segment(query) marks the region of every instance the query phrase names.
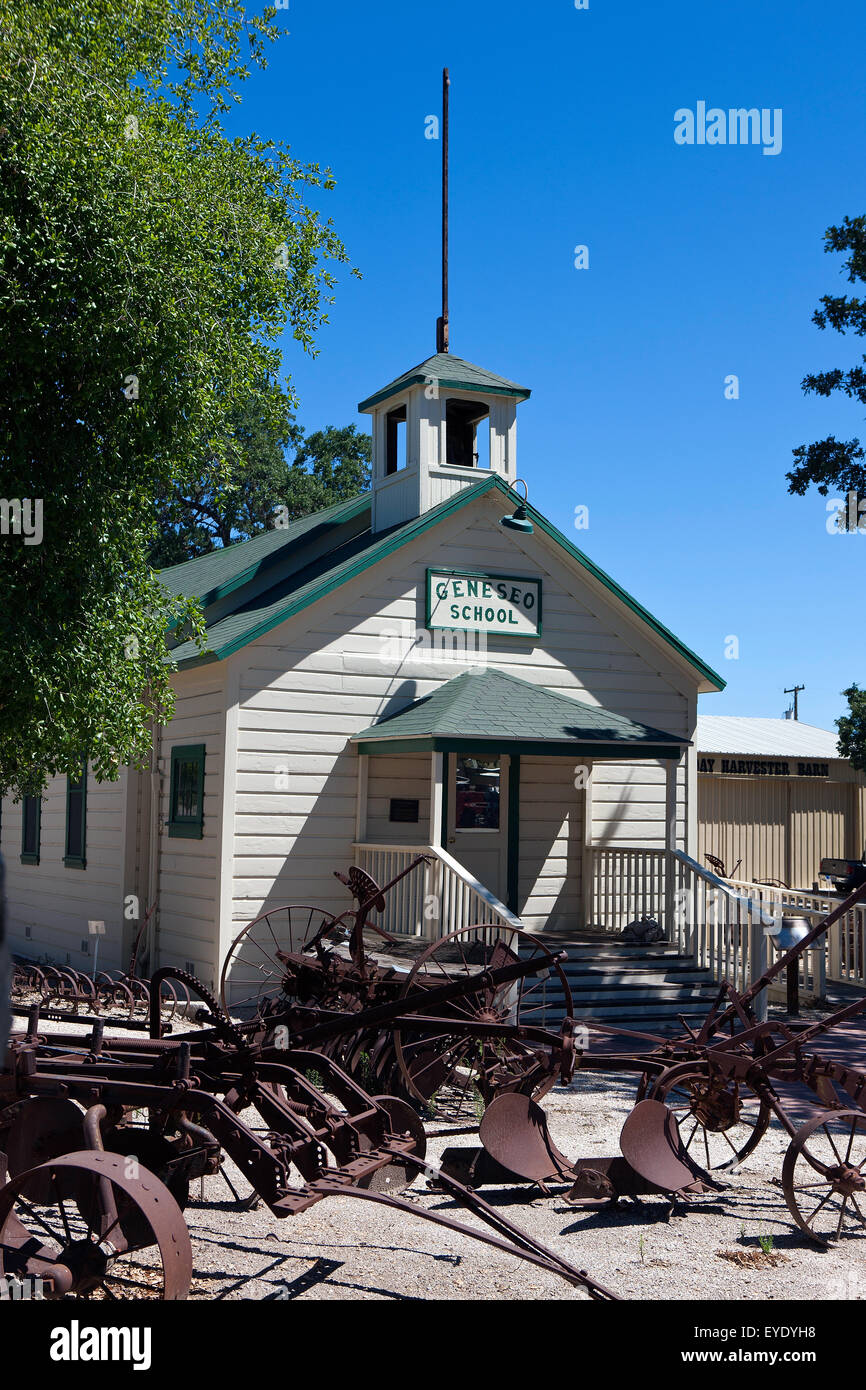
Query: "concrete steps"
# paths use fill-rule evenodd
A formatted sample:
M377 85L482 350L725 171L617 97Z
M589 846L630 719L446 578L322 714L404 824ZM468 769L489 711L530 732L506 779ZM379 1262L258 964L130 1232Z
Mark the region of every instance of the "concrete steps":
M678 1025L679 1014L691 1020L701 1020L716 996L717 987L711 972L696 967L690 957L680 955L675 946L665 943L634 945L606 936L590 938L583 934L570 939L561 935L542 938L550 948L567 951L568 959L562 968L573 996L573 1011L576 1018L590 1018L609 1023L644 1025ZM565 1012L565 997L558 980L552 972L545 985L545 1018L547 1026L557 1028Z

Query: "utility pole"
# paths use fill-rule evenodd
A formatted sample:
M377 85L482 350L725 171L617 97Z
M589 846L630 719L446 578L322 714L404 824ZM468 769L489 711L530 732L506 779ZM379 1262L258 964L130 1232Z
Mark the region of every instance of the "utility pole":
M783 693L792 693L794 697L793 718L796 722L798 719L798 693L806 689L805 685L795 685L794 687L785 689Z

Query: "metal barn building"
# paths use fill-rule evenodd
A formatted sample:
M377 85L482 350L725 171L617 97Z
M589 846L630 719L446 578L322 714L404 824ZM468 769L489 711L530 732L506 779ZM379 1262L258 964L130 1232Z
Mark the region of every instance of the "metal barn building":
M860 858L864 849L864 798L866 779L838 754L837 734L791 719L714 716L697 716L699 832L699 856L704 863L709 854L722 861L731 877L749 882L775 880L790 888L812 889L818 881L818 867L823 856Z

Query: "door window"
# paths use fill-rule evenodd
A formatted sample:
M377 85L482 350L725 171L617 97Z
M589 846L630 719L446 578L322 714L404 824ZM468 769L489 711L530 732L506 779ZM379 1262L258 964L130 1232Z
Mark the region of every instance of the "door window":
M498 830L500 826L500 758L483 758L457 754L456 763L455 829L464 830Z

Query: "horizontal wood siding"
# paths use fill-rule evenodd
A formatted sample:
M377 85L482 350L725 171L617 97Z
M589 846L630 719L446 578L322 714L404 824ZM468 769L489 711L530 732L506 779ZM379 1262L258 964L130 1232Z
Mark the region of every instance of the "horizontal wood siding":
M594 763L593 782L593 844L604 847L631 847L652 849L665 847L666 774L664 766L657 762L599 762ZM677 848L684 848L686 835L687 774L685 768L679 770L677 780Z
M428 842L431 768L431 754L414 756L372 757L369 764L366 840L378 843L415 845ZM417 823L405 822L393 822L389 819L391 799L414 800L419 801L419 818Z
M179 672L173 679L176 694L174 718L162 733L160 751L161 770L158 959L160 965L193 966L194 971L205 983L218 981L219 929L218 876L221 835L222 791L225 717L224 671L221 665L203 671ZM204 822L202 839L173 838L168 835L171 753L173 746L205 744Z
M575 788L573 770L569 760L560 758L522 757L521 762L520 801L519 874L517 913L530 930L579 927L582 915L581 885L584 827L584 792Z
M40 864L20 864L22 804L7 798L3 800L0 842L6 866L7 918L11 949L24 956L89 970L94 957L81 949L83 940L88 939L88 920L104 920L107 929L99 945L98 968L127 968L123 895L134 888L123 883L123 828L128 772L122 771L119 781L99 783L88 771L86 811L86 869L64 867L67 777L52 777L42 802Z
M502 501L484 499L316 604L302 615L260 638L239 654L239 701L233 917L236 928L269 906L291 902L323 902L342 912L350 900L332 874L352 862L358 759L348 737L480 662L672 732L688 735L696 684L626 622L538 536L518 536L497 526ZM544 629L539 639L490 636L468 651L436 651L424 626L427 565L541 575L544 583ZM616 826L623 842L658 844L664 839L664 781L657 765L633 766L626 781L631 828ZM399 842L413 827L383 823L390 769L371 757L368 838ZM535 901L537 923L557 901L571 905L580 889L570 872L555 886L561 863ZM407 796L428 797L428 760L403 759L399 779ZM613 800L602 799L596 813L598 835L611 834L622 812L622 777ZM562 860L575 832L570 822L567 831L545 819L539 837L555 833L555 861ZM569 780L568 759L555 773L563 793ZM525 814L521 832L532 838Z

